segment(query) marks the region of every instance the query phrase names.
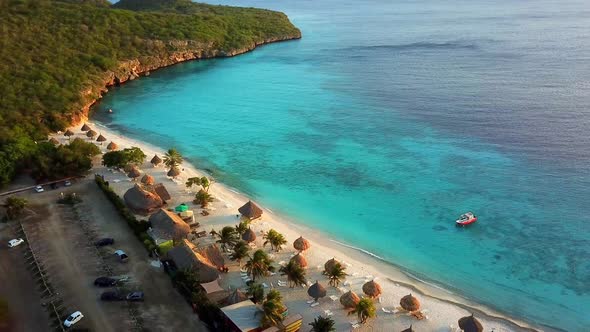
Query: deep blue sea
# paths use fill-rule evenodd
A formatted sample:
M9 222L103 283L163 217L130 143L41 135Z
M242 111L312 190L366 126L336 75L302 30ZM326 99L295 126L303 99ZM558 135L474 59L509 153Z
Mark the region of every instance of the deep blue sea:
M263 205L400 265L418 276L425 276L473 300L527 320L572 331L590 331L590 223L590 93L590 2L570 0L448 0L391 1L387 0L281 0L236 0L223 3L283 10L302 31L302 40L269 45L238 57L186 63L164 69L116 89L105 96L94 119L165 149L175 145L199 167L211 169L217 179L245 192ZM459 229L454 226L455 217L470 209L481 217L471 228Z

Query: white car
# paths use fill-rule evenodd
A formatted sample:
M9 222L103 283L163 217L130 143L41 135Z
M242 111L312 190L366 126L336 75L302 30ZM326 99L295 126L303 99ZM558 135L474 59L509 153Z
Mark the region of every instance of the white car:
M64 321L64 326L69 328L78 322L84 317L82 313L79 311L77 311L73 313Z
M8 242L8 246L11 248L15 247L23 243L25 241L21 238L17 238L19 239L13 239Z
M67 180L64 182L65 187L66 186L67 187L72 185L71 181Z
M42 186L41 185L37 185L39 186L36 186L34 190L38 193L44 192L44 190Z

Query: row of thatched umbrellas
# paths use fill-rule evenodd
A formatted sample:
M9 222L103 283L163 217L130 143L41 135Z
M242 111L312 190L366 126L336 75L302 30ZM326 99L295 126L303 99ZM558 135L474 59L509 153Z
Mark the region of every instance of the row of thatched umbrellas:
M481 323L475 318L473 314L472 315L463 317L458 320L458 324L460 329L465 332L483 332L483 327ZM415 332L411 324L410 327L400 332Z

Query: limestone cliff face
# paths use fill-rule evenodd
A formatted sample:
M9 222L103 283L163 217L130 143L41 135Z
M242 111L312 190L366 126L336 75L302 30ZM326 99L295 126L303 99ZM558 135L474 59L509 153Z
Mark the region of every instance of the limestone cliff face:
M97 102L108 90L110 87L122 84L128 81L133 80L143 75L146 76L152 71L186 61L219 57L229 57L245 53L254 49L260 45L276 42L289 40L300 39L302 34L298 33L297 34L268 39L258 42L253 43L247 47L239 49L235 49L227 52L217 49L212 45L189 41L172 41L165 43L161 41L150 41L153 47L159 48L163 50L162 55L158 56L151 56L128 60L121 62L116 70L112 71L107 71L104 76L104 81L81 92L87 102L82 108L78 114L73 114L72 121L74 125L84 121L88 118L91 106ZM165 51L172 48L175 51Z

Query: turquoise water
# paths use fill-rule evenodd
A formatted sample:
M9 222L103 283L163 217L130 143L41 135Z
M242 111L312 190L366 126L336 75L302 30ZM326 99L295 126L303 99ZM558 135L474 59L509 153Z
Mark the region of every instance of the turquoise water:
M467 297L530 321L571 331L590 331L590 218L585 210L590 194L590 57L590 9L584 1L399 1L371 0L360 3L347 0L280 2L251 0L225 3L276 9L286 12L303 33L303 40L270 45L239 57L187 63L164 69L115 89L100 103L95 119L137 138L167 148L175 145L199 167L211 170L217 179L241 190L266 206L402 266L418 276L431 279ZM458 214L472 209L481 219L471 227L459 230L453 224ZM113 108L112 115L100 110Z

